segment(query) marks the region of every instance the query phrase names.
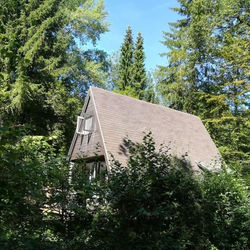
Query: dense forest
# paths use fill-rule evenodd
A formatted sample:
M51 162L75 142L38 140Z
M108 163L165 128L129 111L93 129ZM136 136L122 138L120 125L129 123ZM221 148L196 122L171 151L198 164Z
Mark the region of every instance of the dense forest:
M132 27L128 26L120 49L114 57L94 46L104 32L108 32L107 14L103 0L0 0L0 249L239 249L249 249L250 219L249 183L250 179L250 162L249 59L249 17L250 1L243 0L178 0L179 6L173 9L181 18L171 25L171 32L163 32L162 42L166 48L166 65L158 66L153 73L146 70L143 34L139 32L134 39ZM216 144L224 160L224 166L220 173L206 171L199 175L194 175L188 163L172 158L163 150L156 152L153 134L146 134L141 144L127 143L130 156L127 167L113 159L112 170L90 181L83 161L76 164L71 172L66 156L75 129L77 116L81 111L89 86L96 86L199 116Z

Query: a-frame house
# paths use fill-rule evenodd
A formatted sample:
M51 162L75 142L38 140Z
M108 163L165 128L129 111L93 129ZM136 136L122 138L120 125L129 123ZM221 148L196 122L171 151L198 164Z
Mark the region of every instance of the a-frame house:
M94 158L95 162L99 162L99 170L101 166L106 167L108 171L110 167L111 154L124 165L128 158L128 153L124 144L124 139L127 137L134 142L140 142L143 137L143 133L151 131L157 147L163 144L169 146L171 154L178 157L185 157L191 164L194 170L198 170L199 166L206 167L216 167L220 166L220 155L215 145L199 117L158 105L139 100L95 87L90 87L82 112L77 120L77 127L69 150L68 157L71 162L84 157L90 165Z

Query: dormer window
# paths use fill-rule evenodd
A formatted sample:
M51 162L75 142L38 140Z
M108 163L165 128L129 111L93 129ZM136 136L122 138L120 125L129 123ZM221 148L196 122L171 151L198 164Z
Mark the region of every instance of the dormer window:
M83 135L87 135L91 133L92 131L93 122L93 118L94 117L90 116L85 117L79 116L77 118L77 127L76 132L79 134Z

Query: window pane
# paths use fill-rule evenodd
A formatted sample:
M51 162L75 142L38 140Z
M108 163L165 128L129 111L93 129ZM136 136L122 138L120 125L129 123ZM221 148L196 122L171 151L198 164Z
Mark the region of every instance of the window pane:
M77 133L82 133L84 128L84 118L79 116L78 115L77 124Z
M92 128L92 117L88 118L87 118L85 122L85 130L90 131Z

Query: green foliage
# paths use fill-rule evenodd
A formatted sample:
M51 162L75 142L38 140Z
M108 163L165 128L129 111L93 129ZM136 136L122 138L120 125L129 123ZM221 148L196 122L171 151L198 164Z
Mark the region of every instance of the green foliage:
M134 88L130 86L126 86L124 90L114 89L113 91L120 94L128 96L139 99L138 93L135 88Z
M7 126L1 127L0 160L0 249L68 249L69 240L79 232L86 221L90 220L91 215L86 209L86 199L93 196L94 187L90 189L87 184L88 173L84 170L79 171L76 166L72 175L69 170L69 163L61 153L55 149L59 147L53 144L56 140L56 138L37 136L30 136L26 134L27 128L5 125ZM69 182L70 177L73 180ZM86 231L89 228L84 227Z
M134 53L133 72L132 86L135 90L140 99L144 99L144 94L147 84L147 77L144 63L145 59L145 56L143 48L143 38L140 32L139 31L137 38Z
M157 92L156 83L157 83L155 75L155 71L148 71L147 74L147 86L145 90L144 91L144 96L143 100L145 100L145 101L157 104L161 103L160 102L159 96Z
M112 88L113 88L115 92L132 97L154 103L157 102L153 84L152 85L151 79L147 74L145 67L145 55L143 45L143 38L140 32L139 32L136 40L135 47L134 47L131 27L129 26L126 32L125 38L123 43L121 47L120 55L116 55L111 59L112 63L110 75Z
M249 66L247 62L249 59L249 38L249 28L248 19L249 1L244 0L238 1L223 0L211 1L198 0L192 1L180 0L180 8L173 9L185 17L175 23L170 24L172 29L170 33L165 32L163 44L170 50L163 56L168 56L169 62L167 66L160 66L158 73L159 82L158 88L162 95L162 99L166 105L179 110L184 111L200 116L228 164L234 165L243 165L245 172L249 171L249 147L250 143L248 134L249 128L249 86L248 82Z
M128 140L126 144L130 152L130 156L127 167L114 160L112 165L111 172L102 174L94 180L89 180L89 173L84 162L78 162L70 169L67 161L56 150L50 138L26 136L24 128L9 127L1 127L0 160L0 247L4 249L33 249L38 247L42 249L173 249L249 249L249 242L248 238L250 225L249 196L248 190L241 179L235 175L222 172L218 174L208 172L201 175L194 175L188 163L169 157L167 148L156 151L154 142L151 134L144 135L143 144L135 144Z
M66 1L62 0L36 0L32 1L18 0L8 0L0 2L1 13L0 18L0 76L1 91L0 96L1 104L1 120L11 120L17 124L27 124L32 125L32 134L46 135L61 134L67 142L73 131L73 122L82 105L81 97L84 96L89 84L102 84L105 77L105 53L95 50L82 51L83 46L89 42L95 43L101 34L108 29L104 20L106 15L103 9L103 1L81 0Z
M203 201L203 214L204 218L203 227L206 234L210 240L217 249L240 249L249 248L249 238L250 220L250 208L249 191L246 185L237 175L224 173L217 174L207 174L202 183L203 194L204 198Z
M197 249L243 249L249 246L248 238L250 221L249 200L247 189L243 182L234 175L223 172L219 174L211 173L195 176L189 164L180 160L170 158L164 148L157 152L151 134L146 134L142 144L134 144L128 140L130 158L127 166L123 166L118 162L114 161L109 175L105 193L104 201L93 222L91 236L86 244L93 249Z
M151 135L146 135L142 144L133 145L130 141L130 152L131 156L129 160L128 166L121 166L118 162L114 162L109 178L108 184L107 197L108 207L102 213L101 219L105 224L101 228L98 224L92 243L98 239L98 248L108 246L107 249L180 249L184 249L189 240L192 229L197 221L192 219L200 213L199 206L192 207L193 204L201 199L198 183L193 180L189 167L180 161L171 159L164 152L156 153L154 144ZM107 235L104 239L101 235ZM112 234L107 234L107 232L112 232Z
M126 33L123 44L122 43L121 50L119 63L118 70L118 80L117 85L118 83L118 89L123 91L127 88L125 87L131 86L132 80L133 79L132 75L133 55L134 47L131 27L129 26L126 31Z
M94 45L102 33L107 30L103 1L85 0L66 1L62 0L8 0L0 2L0 126L0 218L0 249L63 249L68 243L70 228L72 206L76 207L71 195L75 190L69 182L70 174L68 163L65 158L65 152L74 130L75 117L82 107L82 103L89 85L100 85L104 83L109 66L106 59L106 53L95 49L86 49L86 45L90 43Z
M102 1L84 0L65 1L61 0L6 0L0 2L0 171L0 249L217 249L250 249L248 236L250 226L249 193L243 181L234 173L205 173L195 177L188 163L169 157L166 150L156 151L151 134L145 136L142 144L127 143L130 153L128 165L124 166L114 160L110 171L91 181L85 162L76 163L72 169L65 158L65 146L74 128L75 115L79 112L87 87L91 84L103 84L109 67L104 52L97 50L82 50L88 42L95 44L101 34L106 31L105 14ZM176 10L187 18L173 25L174 33L166 34L166 44L169 48L170 65L161 68L159 88L166 103L172 107L201 115L227 162L247 164L249 153L248 95L247 76L249 69L247 13L248 2L243 0L232 3L228 0L214 1L180 1L182 7ZM144 66L143 39L139 34L134 50L131 29L128 29L118 66L118 92L156 103L153 81L146 77Z
M49 185L48 174L51 170L47 164L55 155L50 144L52 138L45 139L39 136L33 137L29 136L25 136L24 128L12 126L10 127L5 126L1 127L0 158L0 169L1 173L0 180L0 194L1 198L0 207L0 246L4 249L16 249L17 246L20 249L32 249L35 245L38 246L40 241L44 240L44 233L46 229L43 219L43 209L47 201L46 196L46 189Z

